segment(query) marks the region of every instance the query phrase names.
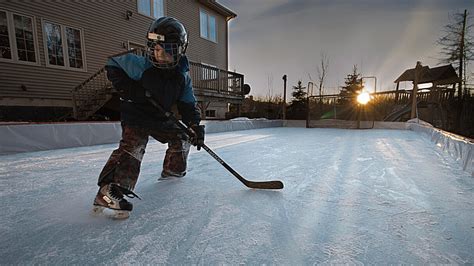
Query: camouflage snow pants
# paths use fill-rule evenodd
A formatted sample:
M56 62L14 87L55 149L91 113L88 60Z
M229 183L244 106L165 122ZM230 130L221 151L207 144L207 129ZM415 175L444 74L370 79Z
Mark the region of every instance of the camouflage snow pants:
M161 143L168 143L168 148L163 163L163 170L161 174L163 177L170 176L176 176L180 177L186 175L187 159L190 149L190 144L187 135L178 129L162 130L151 130L127 126L122 123L122 138L118 149L114 150L99 176L98 183L99 186L111 183L116 183L125 188L133 190L136 184L139 175L141 163L144 155L146 146L148 142L148 137L151 136Z

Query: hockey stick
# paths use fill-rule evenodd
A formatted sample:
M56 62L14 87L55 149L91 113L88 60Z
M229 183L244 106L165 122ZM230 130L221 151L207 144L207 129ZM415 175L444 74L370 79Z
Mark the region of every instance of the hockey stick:
M216 160L230 172L246 186L250 188L261 189L282 189L284 184L280 181L249 181L243 177L232 168L207 146L204 143L201 147L206 151ZM169 119L174 123L181 129L186 132L187 136L193 136L194 134L190 128L186 126L183 122L180 121L170 112L165 111L154 99L148 98L149 102Z

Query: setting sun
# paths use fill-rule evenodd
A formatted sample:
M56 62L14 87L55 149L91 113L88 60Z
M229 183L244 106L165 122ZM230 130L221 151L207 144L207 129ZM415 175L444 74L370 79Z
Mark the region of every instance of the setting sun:
M368 92L364 91L360 93L357 97L357 102L364 105L368 103L370 100L370 94Z

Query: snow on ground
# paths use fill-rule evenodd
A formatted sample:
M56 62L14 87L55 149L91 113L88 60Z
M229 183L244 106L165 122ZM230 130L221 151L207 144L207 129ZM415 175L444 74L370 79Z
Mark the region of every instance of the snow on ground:
M0 201L3 207L0 222L0 264L138 264L251 264L380 263L420 264L425 263L474 263L474 217L473 196L474 181L454 160L421 135L411 131L284 128L270 128L207 135L207 144L243 176L251 180L282 180L286 187L280 191L249 190L204 151L190 153L188 175L182 179L157 182L165 149L164 145L151 141L146 153L136 191L143 199L134 201L135 208L129 220L119 221L89 216L91 204L97 190L96 184L97 176L116 144L0 156Z

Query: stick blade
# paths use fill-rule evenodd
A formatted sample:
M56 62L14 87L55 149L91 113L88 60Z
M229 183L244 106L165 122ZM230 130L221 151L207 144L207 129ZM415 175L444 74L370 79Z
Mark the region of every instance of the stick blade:
M284 186L282 182L280 181L260 181L262 182L254 181L247 181L245 184L247 187L257 189L283 189Z

